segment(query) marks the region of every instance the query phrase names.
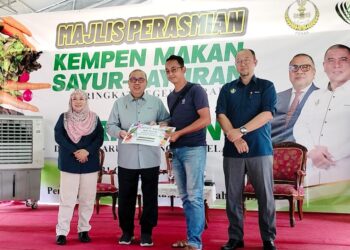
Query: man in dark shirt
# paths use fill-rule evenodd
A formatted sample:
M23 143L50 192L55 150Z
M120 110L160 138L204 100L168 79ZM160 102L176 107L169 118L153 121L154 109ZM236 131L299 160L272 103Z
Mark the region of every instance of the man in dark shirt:
M185 246L186 250L202 249L202 243L201 236L204 229L205 221L203 196L204 182L204 174L206 163L206 126L210 124L210 114L208 100L206 92L200 85L189 83L185 78L186 67L184 65L184 60L179 56L171 55L166 62L166 72L168 80L173 83L175 88L169 95L167 100L171 118L170 126L176 127L176 131L170 135L170 147L173 154L173 168L176 182L185 213L187 226L187 242L180 241L173 244L173 247Z
M243 222L242 189L245 179L246 172L253 186L257 196L259 207L259 222L261 237L263 241L264 250L271 250L276 249L274 243L276 233L275 220L275 204L273 194L273 173L272 169L273 161L273 154L271 138L271 130L270 121L273 117L275 111L276 97L275 89L273 83L269 81L255 77L254 70L257 63L254 51L249 49L245 49L238 52L236 58L236 65L240 78L224 85L221 90L218 98L216 110L217 118L226 136L223 152L224 159L223 164L227 197L227 201L226 210L229 221L229 227L228 229L229 241L220 249L225 250L231 250L244 247L243 234Z

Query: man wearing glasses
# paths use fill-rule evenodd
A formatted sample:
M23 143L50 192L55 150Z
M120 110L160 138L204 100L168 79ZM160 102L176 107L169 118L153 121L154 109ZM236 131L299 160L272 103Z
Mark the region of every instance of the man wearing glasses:
M152 229L157 225L158 215L158 184L159 168L161 161L161 155L160 148L152 146L133 144L123 144L122 141L128 134L128 130L131 125L135 123L150 124L163 122L167 122L170 117L162 101L157 97L149 95L145 92L147 84L147 77L145 72L137 68L130 73L128 82L130 94L115 101L107 123L107 131L110 136L118 139L118 175L119 191L118 206L119 224L122 230L122 235L119 240L119 244L130 245L134 239L134 223L135 209L139 177L142 183L141 188L143 196L143 212L140 220L141 230L140 246L153 246Z
M294 127L294 135L297 142L302 144L308 148L308 169L306 179L308 185L314 185L340 181L350 179L350 134L349 130L350 124L350 47L340 44L336 44L327 49L323 61L324 70L328 77L329 81L327 88L315 91L308 99Z
M293 134L293 128L307 99L314 90L318 89L313 82L316 72L314 62L311 56L304 54L296 54L289 63L289 78L293 87L277 94L276 113L271 123L272 132L271 134L273 143L277 143L285 141L295 141Z
M170 147L173 154L172 164L179 195L182 200L187 226L187 240L175 242L172 247L176 248L183 247L187 250L202 250L202 241L201 236L204 229L205 221L204 202L203 198L204 184L204 174L206 163L206 155L207 151L206 142L206 128L210 123L210 115L208 98L204 89L198 84L193 84L188 82L185 77L186 69L183 58L179 56L172 55L166 61L165 69L168 79L175 87L173 91L168 95L167 100L171 118L170 126L176 127L176 131L170 135Z

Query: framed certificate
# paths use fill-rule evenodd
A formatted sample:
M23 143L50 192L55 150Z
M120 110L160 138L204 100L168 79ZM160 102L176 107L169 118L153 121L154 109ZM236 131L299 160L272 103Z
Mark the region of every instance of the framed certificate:
M168 136L170 133L175 131L175 127L171 127L155 125L149 125L137 123L138 124L132 124L129 129L128 131L128 135L123 139L122 143L131 144L138 144L152 146L166 147L167 146L169 142L169 138Z

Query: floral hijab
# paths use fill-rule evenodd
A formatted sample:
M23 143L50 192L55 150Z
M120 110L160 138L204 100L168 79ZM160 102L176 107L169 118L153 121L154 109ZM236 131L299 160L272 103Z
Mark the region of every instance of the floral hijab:
M70 96L69 105L69 109L64 115L64 127L66 130L70 139L75 143L77 143L80 141L81 137L89 134L93 132L96 127L97 123L97 116L94 112L90 111L88 104L88 96L83 90L77 89L72 92ZM86 104L80 112L73 111L72 101L73 97L81 95L86 100Z

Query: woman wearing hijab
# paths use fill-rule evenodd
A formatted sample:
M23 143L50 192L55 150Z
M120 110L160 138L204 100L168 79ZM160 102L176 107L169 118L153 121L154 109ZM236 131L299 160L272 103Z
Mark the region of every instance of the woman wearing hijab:
M93 212L99 166L99 149L103 143L103 128L97 115L89 110L88 103L87 94L81 90L75 90L70 97L68 111L60 115L55 127L55 139L59 146L58 161L58 167L60 170L60 188L58 222L56 226L56 244L61 245L66 244L66 238L70 229L70 224L73 214L75 205L78 197L79 204L78 237L81 242L91 242L88 232L91 228L89 222Z

